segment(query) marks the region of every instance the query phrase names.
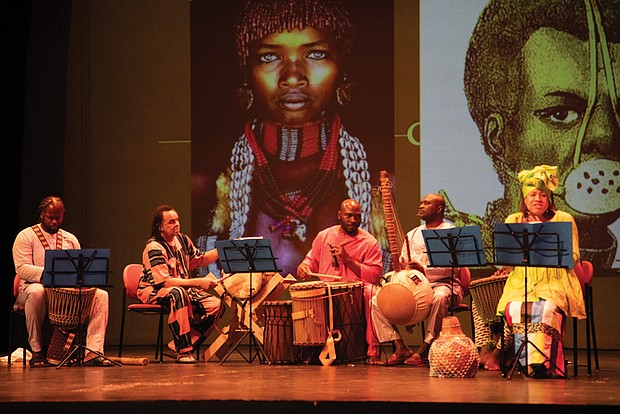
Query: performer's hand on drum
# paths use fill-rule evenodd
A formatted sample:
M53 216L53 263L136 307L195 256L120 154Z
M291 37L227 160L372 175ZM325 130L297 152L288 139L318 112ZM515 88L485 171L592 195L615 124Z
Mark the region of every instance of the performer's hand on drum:
M508 266L503 266L495 271L492 276L493 277L499 277L508 275L512 270L512 267Z
M312 277L308 274L312 272L311 271L310 266L302 263L298 266L297 271L297 275L300 279L304 280L309 278Z
M207 290L216 286L217 284L217 280L216 282L215 278L210 278L208 274L207 276L200 278L195 278L194 280L198 283L198 287L203 290Z

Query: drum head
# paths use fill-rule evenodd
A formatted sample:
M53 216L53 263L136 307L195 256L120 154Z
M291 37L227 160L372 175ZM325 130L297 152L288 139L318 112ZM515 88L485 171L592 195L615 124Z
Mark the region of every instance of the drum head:
M225 279L222 283L228 293L235 298L240 299L248 299L254 297L263 288L264 277L263 273L258 272L256 273L237 273Z

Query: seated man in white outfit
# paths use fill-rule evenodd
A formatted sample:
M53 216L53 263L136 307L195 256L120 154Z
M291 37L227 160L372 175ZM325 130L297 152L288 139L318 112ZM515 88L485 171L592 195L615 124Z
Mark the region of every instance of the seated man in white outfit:
M80 249L79 241L73 234L60 229L64 218L65 209L63 201L58 197L50 196L43 199L39 206L39 213L40 223L24 229L17 235L13 247L13 258L16 272L20 279L19 295L16 299L16 305L24 306L29 343L33 355L29 365L33 367L39 367L50 366L46 358L42 333L42 327L46 316L47 306L44 286L40 283L44 269L45 251L50 249L57 250ZM103 355L106 329L108 320L109 297L107 292L101 289L97 289L89 315L86 342L86 347ZM85 365L107 365L111 363L93 352L86 352L83 361Z
M455 273L453 282L451 268L444 268L430 267L421 230L446 229L455 227L452 223L444 221L445 200L440 194L428 194L421 201L417 215L425 223L407 233L409 248L404 244L400 257L402 267L406 269L414 269L424 273L430 283L433 293L430 314L428 318L422 345L414 352L405 344L396 327L388 321L377 306L376 294L372 302L372 317L378 339L381 343L393 341L395 352L390 356L385 365L391 366L405 363L414 366L428 366L428 352L431 344L438 336L441 329L443 319L448 313L451 303L458 303L462 298L463 294L460 284L460 269ZM407 257L410 252L411 258Z

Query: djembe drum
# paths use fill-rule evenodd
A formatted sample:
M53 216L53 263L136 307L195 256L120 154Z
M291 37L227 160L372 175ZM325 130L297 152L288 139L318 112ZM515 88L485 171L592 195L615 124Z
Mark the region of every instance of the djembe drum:
M299 350L297 346L293 345L292 301L289 300L285 301L266 301L262 303L264 311L264 349L268 362L272 364L295 364L300 362L299 357Z
M325 282L319 281L293 283L289 288L292 301L292 308L293 330L294 345L303 346L314 346L323 345L326 343L328 331L325 301L327 287Z
M470 284L469 289L473 302L475 302L480 317L483 323L490 324L501 320L497 313L497 306L502 295L505 284L508 277L507 275L503 276L493 276L472 281Z
M88 319L97 288L46 288L46 294L49 320L54 327L50 344L47 353L47 359L50 363L59 364L71 353L73 344L80 328L84 334L84 324Z
M364 299L363 292L364 284L361 280L351 282L331 282L327 283L328 289L327 306L330 307L330 299L333 312L333 329L340 331L340 339L335 345L337 362L354 362L366 359L367 348L365 336L366 325L363 304Z

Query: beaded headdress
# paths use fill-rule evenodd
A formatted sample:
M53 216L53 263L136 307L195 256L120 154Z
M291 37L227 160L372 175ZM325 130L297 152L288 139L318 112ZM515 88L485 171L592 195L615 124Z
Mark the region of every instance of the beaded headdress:
M349 17L348 13L339 0L249 0L244 7L236 27L236 44L240 67L246 67L250 46L253 42L273 33L302 29L308 26L328 32L333 37L345 63L351 52L353 41L354 26Z

